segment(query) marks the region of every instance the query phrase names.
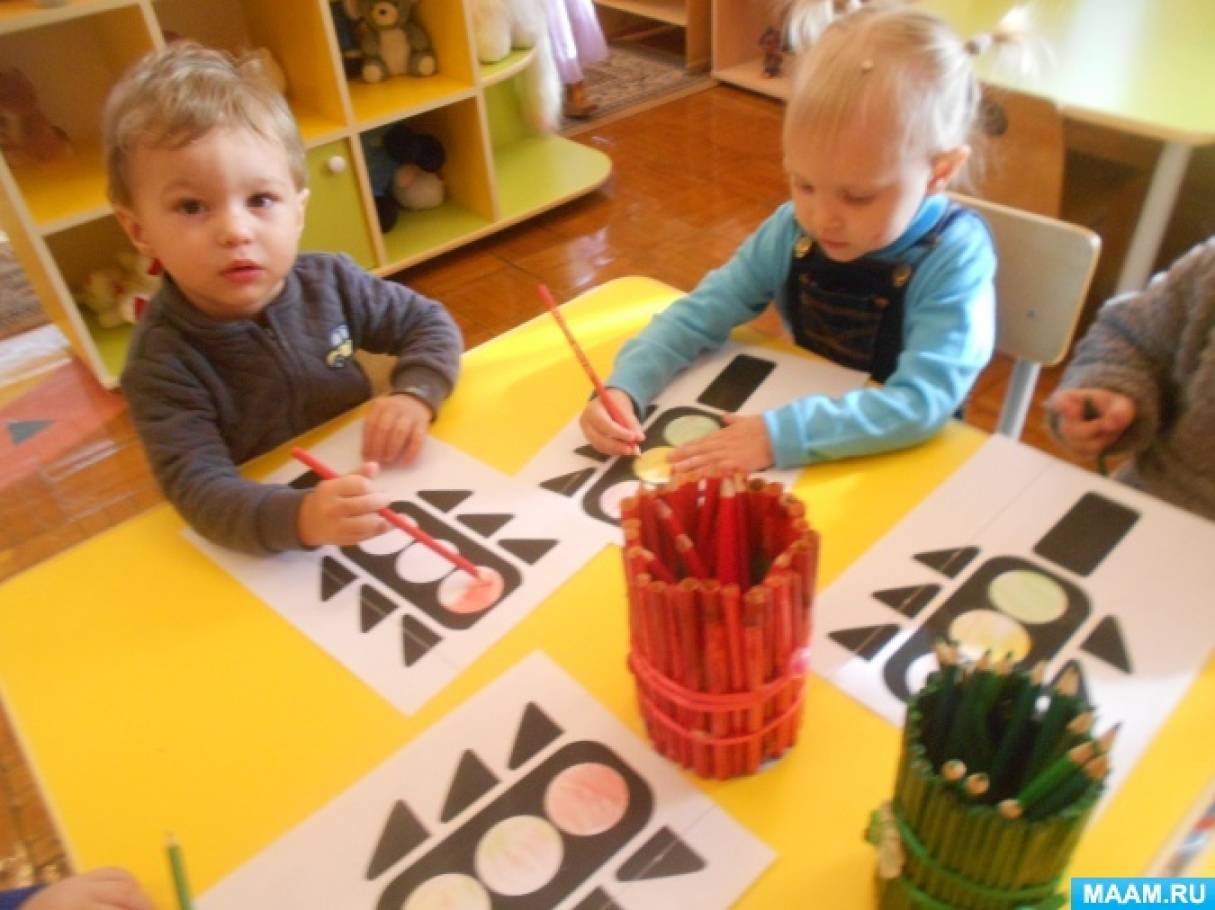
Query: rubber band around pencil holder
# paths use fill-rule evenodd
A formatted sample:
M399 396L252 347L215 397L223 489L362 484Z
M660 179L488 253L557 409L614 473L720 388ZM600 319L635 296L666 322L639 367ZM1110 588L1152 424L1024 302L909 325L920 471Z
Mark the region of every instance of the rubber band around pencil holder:
M629 653L628 664L636 680L639 705L652 742L661 754L703 777L724 779L755 772L764 761L778 758L796 743L801 722L808 651L803 648L796 651L785 673L752 692L707 693L685 687L662 673L637 653ZM754 730L714 734L701 727L733 729L735 719L755 712L762 718Z

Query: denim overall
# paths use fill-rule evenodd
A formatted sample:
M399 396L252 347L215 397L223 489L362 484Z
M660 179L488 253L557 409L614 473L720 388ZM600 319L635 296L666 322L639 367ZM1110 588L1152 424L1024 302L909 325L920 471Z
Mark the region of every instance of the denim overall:
M883 262L869 256L843 263L830 260L810 238L803 236L796 242L786 290L792 334L797 344L845 367L866 371L877 381L883 382L893 373L903 346L904 298L915 268L907 261ZM936 246L944 230L966 210L951 203L933 228L911 247Z

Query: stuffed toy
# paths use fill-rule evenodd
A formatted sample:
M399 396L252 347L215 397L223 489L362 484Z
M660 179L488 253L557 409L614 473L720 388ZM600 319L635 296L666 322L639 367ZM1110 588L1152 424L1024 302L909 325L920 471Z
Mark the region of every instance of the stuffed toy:
M478 59L482 64L494 63L506 57L512 49L537 48L536 59L519 80L514 81L525 117L535 128L552 132L560 124L563 88L551 48L544 0L473 0L473 26Z
M365 156L381 230L388 233L395 226L400 210L416 210L437 207L445 199L445 187L439 172L445 163L446 153L440 141L432 135L416 132L403 123L393 125L377 136L368 136L364 142Z
M159 261L130 251L117 254L117 263L91 272L77 296L80 302L92 311L103 328L112 328L125 323L135 324L147 303L160 287L162 269Z
M361 76L365 82L376 83L390 76L407 74L417 76L431 76L437 71L437 63L429 36L419 23L409 20L418 0L344 0L346 14L357 21L357 32L362 61Z
M0 73L0 150L12 165L47 162L70 155L71 147L66 135L62 130L50 123L38 104L33 84L20 70L14 68Z

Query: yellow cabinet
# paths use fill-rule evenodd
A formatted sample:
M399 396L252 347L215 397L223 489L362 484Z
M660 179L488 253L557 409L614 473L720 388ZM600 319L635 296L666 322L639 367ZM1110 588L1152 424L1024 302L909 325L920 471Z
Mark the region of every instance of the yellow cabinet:
M5 69L17 67L31 80L46 116L70 136L74 152L62 161L32 165L0 158L0 222L48 313L104 384L114 386L125 357L129 327L103 330L79 308L73 295L91 271L111 264L117 253L130 249L107 204L100 140L100 111L108 91L129 65L147 51L179 36L233 51L265 46L286 75L287 98L307 147L312 196L301 248L345 252L377 275L390 273L486 235L600 186L610 174L611 163L602 152L528 127L515 98L525 70L535 63L533 52L516 52L495 65L479 66L474 58L470 0L422 0L414 13L433 39L439 72L427 77L397 76L373 85L347 81L328 0L70 0L61 7L42 8L33 0L1 0L0 5L0 58ZM402 212L392 232L380 234L362 140L399 121L439 137L446 149L444 204L431 210Z

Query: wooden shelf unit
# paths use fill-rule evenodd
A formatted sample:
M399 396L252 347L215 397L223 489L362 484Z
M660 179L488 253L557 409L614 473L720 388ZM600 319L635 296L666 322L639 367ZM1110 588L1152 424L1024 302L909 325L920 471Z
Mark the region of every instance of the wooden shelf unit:
M700 72L710 68L711 56L710 0L595 0L601 24L609 36L635 31L636 19L643 19L684 30L685 66L688 72Z
M117 253L130 249L107 201L100 138L100 111L108 91L132 62L165 42L164 30L230 51L261 45L269 48L287 75L288 99L306 145L311 194L301 249L345 252L376 274L389 274L497 231L597 188L610 176L611 161L600 151L530 127L517 100L535 53L517 50L496 64L478 65L473 48L471 0L419 4L415 13L434 43L440 71L430 78L396 77L376 85L346 81L328 0L72 0L63 7L43 9L30 0L0 2L0 59L30 77L47 118L70 135L74 152L64 160L38 165L10 163L0 155L0 222L47 312L105 386L115 386L126 354L130 327L104 330L77 304L73 294L91 271L114 263ZM435 210L402 212L392 232L380 234L362 141L374 131L399 121L436 136L445 144L447 201Z
M789 90L789 72L792 62L787 54L780 76L766 77L763 73L763 53L758 42L766 27L781 28L781 21L771 0L712 0L711 30L712 34L712 76L719 81L782 100L788 99Z

